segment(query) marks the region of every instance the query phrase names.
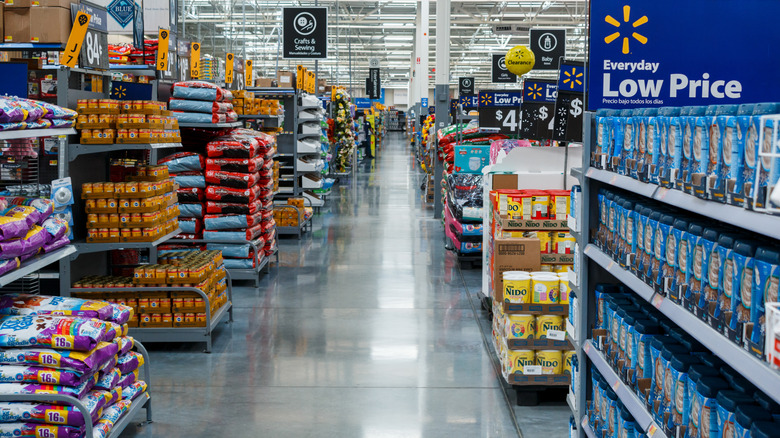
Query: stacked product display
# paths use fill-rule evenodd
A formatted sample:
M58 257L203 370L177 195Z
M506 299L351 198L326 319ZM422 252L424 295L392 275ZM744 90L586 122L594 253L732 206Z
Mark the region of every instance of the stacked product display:
M446 175L444 216L445 224L445 233L452 243L459 255L481 254L482 250L483 229L482 220L483 192L482 175L466 173L456 173Z
M132 44L109 44L108 47L109 62L114 65L145 65L153 67L156 63L156 57L159 40L155 39L146 39L142 47L136 47Z
M281 103L277 100L256 98L254 93L246 90L238 90L232 92L234 98L232 103L235 112L239 115L279 115L283 114L283 109Z
M60 107L43 101L39 101L10 96L0 96L0 131L71 128L75 125L78 113L70 109Z
M0 341L3 351L0 355L0 394L4 415L0 427L0 433L4 436L68 437L81 438L88 431L91 438L108 437L114 426L126 415L131 417L148 402L147 383L139 378L139 370L147 361L145 350L127 335L127 322L133 314L133 308L111 303L70 298L15 294L0 296ZM78 401L85 410L67 404L69 400ZM69 397L55 401L51 400L52 395ZM141 353L130 351L136 346Z
M175 143L181 141L177 118L173 117L171 112L165 109L166 105L162 102L137 100L133 101L121 101L109 99L80 99L77 104L79 116L75 127L80 130L80 144L106 144L125 143L129 144L146 143Z
M172 96L168 104L170 109L181 124L206 124L229 123L237 121L238 117L232 106L233 96L231 92L209 82L195 81L185 81L172 84Z
M305 207L305 200L302 198L289 198L286 204L275 204L274 207L273 213L275 221L280 227L299 227L313 216L313 209L310 207Z
M70 243L70 229L67 221L53 216L53 204L49 199L14 197L0 198L0 255L0 276L19 268L21 263L38 255L50 253Z
M301 95L297 119L298 123L298 131L297 135L298 141L295 166L295 178L300 178L300 189L307 190L322 188L323 180L321 173L324 168L324 161L322 157L322 123L324 111L321 102L315 95ZM312 139L307 143L303 142L308 139Z
M228 303L225 268L221 252L213 250L205 251L174 251L161 254L158 264L146 265L135 268L133 277L89 276L73 283L73 296L95 300L103 300L132 308L136 316L129 320L129 327L205 327L207 323L207 305L211 316L215 314ZM110 288L135 288L129 292L93 292L89 289ZM187 289L193 286L205 294L207 298ZM160 292L155 288L168 288Z
M480 128L476 122L472 123L451 125L437 132L439 158L443 160L446 164L445 170L449 173L457 172L474 173L481 173L481 169L488 164L489 153L492 143L498 140L506 139L507 135L499 134L495 128Z
M354 130L353 107L351 101L351 97L345 90L338 88L333 93L334 97L331 103L334 123L333 130L333 138L332 142L336 145L335 161L332 165L334 173L347 173L352 164L352 159L356 144Z

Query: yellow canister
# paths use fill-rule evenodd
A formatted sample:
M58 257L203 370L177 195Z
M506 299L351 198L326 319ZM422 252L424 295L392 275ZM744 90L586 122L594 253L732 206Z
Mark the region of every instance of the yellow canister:
M508 374L518 373L523 374L525 366L530 366L535 364L535 355L534 351L528 350L520 350L516 351L512 350L507 350Z
M559 277L559 303L564 304L569 304L569 284L568 277L564 279L564 278Z
M554 271L554 265L552 264L541 264L541 267L540 265L541 272L548 273L553 273Z
M530 294L531 288L531 276L527 272L519 271L508 271L503 273L504 295L504 301L508 303L529 303L531 298Z
M574 246L577 240L568 232L561 231L552 233L552 248L551 252L558 254L572 254L574 251Z
M541 252L544 254L552 252L552 235L556 233L540 231L530 231L532 232L527 232L525 237L532 238L537 238L540 240Z
M576 353L572 350L563 352L563 365L562 374L568 375L572 375L572 360Z
M556 274L548 273L546 274L542 274L532 275L532 284L533 290L531 302L535 304L554 304L558 303L559 297L559 278Z
M553 272L555 273L568 275L569 266L571 266L572 265L562 264L554 264L553 267Z
M513 314L508 316L508 321L505 332L507 339L534 339L536 336L536 332L535 319L534 315L527 315Z
M536 351L535 360L536 365L541 366L543 376L544 375L558 375L562 374L563 366L563 355L561 350L541 350L540 351Z
M558 315L540 315L536 317L536 329L537 338L542 339L546 339L550 330L565 331L563 317Z

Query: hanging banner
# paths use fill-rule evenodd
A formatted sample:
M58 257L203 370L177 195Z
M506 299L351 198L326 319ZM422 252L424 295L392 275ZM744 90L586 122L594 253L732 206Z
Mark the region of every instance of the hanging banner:
M476 94L474 93L475 84L474 77L459 77L459 96L470 95Z
M369 87L366 94L371 99L380 99L381 95L381 89L380 68L369 68L369 76L368 81Z
M84 43L78 57L78 65L83 68L108 70L109 66L107 22L107 12L105 8L84 2L80 4L70 4L71 20L76 20L79 11L91 16L84 39Z
M497 83L517 83L517 76L513 73L509 72L506 65L505 54L492 54L492 82Z
M169 62L169 37L170 35L168 30L160 28L158 32L158 37L157 62L157 71L167 71Z
M547 80L530 80L526 79L524 82L521 124L520 129L520 134L522 138L538 140L551 139L554 121L554 117L555 104L557 97L557 85L555 81Z
M553 139L559 141L582 142L585 84L585 68L583 62L567 60L563 60L561 64L558 83L558 95L556 103L555 118L553 133Z
M478 97L479 107L487 106L508 107L519 107L523 101L523 93L520 91L495 91L485 90L479 92Z
M225 78L225 84L232 84L234 75L234 66L233 68L234 60L234 53L227 53L226 57Z
M60 63L74 69L86 35L91 16L81 11L79 11L76 16L65 49L62 53L60 60L64 62Z
M566 56L566 29L534 29L530 29L530 48L534 55L536 60L533 70L559 70L559 61Z
M246 60L244 64L245 65L244 69L245 87L246 88L252 87L253 85L253 64L252 60Z
M192 79L200 79L201 69L200 71L201 63L200 52L201 48L200 44L196 42L191 43L190 58L190 75Z
M328 47L328 32L327 7L284 7L283 12L283 58L288 59L327 59Z
M133 23L133 45L137 48L142 48L143 51L144 43L144 12L142 7L136 3L134 6Z
M590 4L590 49L588 79L588 109L737 104L773 101L780 101L780 87L776 87L776 77L770 73L780 71L780 57L776 56L773 48L780 46L780 34L776 28L776 18L780 12L780 2L760 0L691 0L682 2L670 0L645 1L635 0L593 0Z

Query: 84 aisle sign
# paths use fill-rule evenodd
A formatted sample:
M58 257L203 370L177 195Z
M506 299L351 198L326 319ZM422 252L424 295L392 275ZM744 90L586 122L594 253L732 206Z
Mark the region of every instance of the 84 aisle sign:
M480 107L479 114L479 126L487 128L499 128L500 133L509 135L516 134L520 126L520 107Z

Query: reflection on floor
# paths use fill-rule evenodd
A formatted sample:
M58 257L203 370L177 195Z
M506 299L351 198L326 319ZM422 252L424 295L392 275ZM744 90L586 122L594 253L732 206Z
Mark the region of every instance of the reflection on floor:
M262 280L261 287L240 286L234 289L235 322L217 329L212 355L202 353L202 344L150 344L154 423L143 427L130 426L121 437L514 437L518 434L491 357L487 354L480 325L487 323L481 310L476 319L469 296L476 293L480 283L478 271L459 271L454 256L443 249L442 226L420 202L419 187L421 176L412 169L405 141L397 134L377 159L363 165L355 178L342 181L314 222L314 233L301 240L280 240L280 265ZM566 438L569 410L561 404L542 408L513 408L525 437Z

